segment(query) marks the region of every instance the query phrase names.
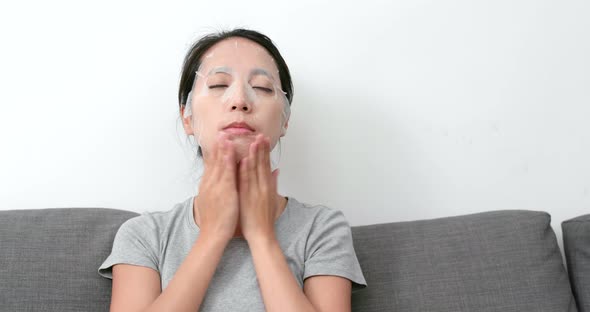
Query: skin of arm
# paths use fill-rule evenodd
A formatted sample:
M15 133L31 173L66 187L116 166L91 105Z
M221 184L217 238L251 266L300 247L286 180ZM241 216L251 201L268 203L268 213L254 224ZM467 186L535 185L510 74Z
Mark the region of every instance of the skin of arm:
M280 246L274 235L267 235L248 241L266 310L270 312L278 311L287 312L291 311L344 312L351 311L351 281L345 278L337 276L320 275L307 278L304 282L304 290L301 289L288 265Z
M205 295L210 282L222 257L225 248L229 241L225 239L221 239L215 236L202 233L195 242L191 250L164 291L152 304L145 312L166 311L191 312L198 311Z
M286 311L308 312L317 311L327 312L332 311L351 311L351 281L345 278L334 276L313 276L306 279L302 290L290 268L286 260L276 236L274 224L276 217L277 204L276 197L278 170L271 172L269 160L270 140L262 135L258 135L249 150L249 155L240 162L239 174L240 186L240 223L251 252L262 297L267 311L271 312Z
M159 275L155 270L133 266L114 266L113 271L113 297L111 305L112 311L171 311L178 312L189 311L193 312L199 310L218 265L231 238L227 230L232 228L231 221L229 226L222 221L221 226L219 220L226 220L234 213L225 208L231 208L231 196L225 191L227 187L236 188L228 169L221 178L219 169L225 166L216 155L226 151L224 143L215 147L221 149L212 155L217 162L207 162L212 171L206 170L200 187L202 196L212 196L205 198L219 205L207 212L209 222L202 222L200 226L200 232L187 255L175 273L167 288L161 293ZM211 192L210 185L220 189L215 192ZM233 158L225 158L226 163L232 164ZM236 208L235 213L236 223L238 215ZM237 205L237 192L235 192L235 200Z
M246 205L257 209L250 208L250 222L242 222L249 225L249 230L245 236L252 254L255 269L266 310L271 312L278 311L339 311L350 311L351 283L348 279L336 276L313 276L305 279L303 290L299 285L288 265L274 232L274 217L271 211L277 206L272 201L263 199L271 196L258 196L253 192L252 202ZM144 271L138 271L127 266L115 267L113 271L113 299L110 311L198 311L227 244L229 240L203 231L196 241L191 250L175 274L165 291L158 295L159 281L156 277L148 279ZM261 158L259 162L268 164L268 159ZM271 178L270 172L266 170L267 182ZM276 180L278 171L272 177ZM262 197L264 205L259 205ZM129 306L130 302L134 303L133 307ZM267 226L259 226L265 222ZM267 187L265 193L269 193Z

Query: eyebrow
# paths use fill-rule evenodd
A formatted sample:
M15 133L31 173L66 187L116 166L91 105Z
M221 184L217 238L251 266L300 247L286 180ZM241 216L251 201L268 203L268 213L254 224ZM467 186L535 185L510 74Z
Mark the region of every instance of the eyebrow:
M274 77L264 69L260 68L254 68L250 73L250 77L257 75L261 75L266 76L270 79L274 81Z
M274 77L266 70L262 68L255 68L250 71L250 77L256 76L257 75L261 75L265 76L274 81ZM234 71L229 67L225 66L219 66L214 68L209 71L208 76L218 73L223 73L230 74Z
M230 74L232 73L232 69L228 67L224 66L219 66L214 68L209 71L208 76L213 75L211 74L222 73Z

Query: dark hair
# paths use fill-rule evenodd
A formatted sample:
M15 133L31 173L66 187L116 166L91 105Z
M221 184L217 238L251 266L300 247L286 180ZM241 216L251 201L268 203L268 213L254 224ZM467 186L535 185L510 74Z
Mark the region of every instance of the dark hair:
M201 58L206 51L218 42L231 37L240 37L248 39L260 45L272 56L279 71L279 75L282 90L285 92L290 106L293 98L293 86L289 69L285 61L276 47L269 37L259 32L252 30L239 28L237 29L221 31L215 33L209 34L196 41L188 51L183 64L178 93L179 108L186 104L188 95L195 81L196 72L201 64ZM198 152L198 156L203 156L200 146Z

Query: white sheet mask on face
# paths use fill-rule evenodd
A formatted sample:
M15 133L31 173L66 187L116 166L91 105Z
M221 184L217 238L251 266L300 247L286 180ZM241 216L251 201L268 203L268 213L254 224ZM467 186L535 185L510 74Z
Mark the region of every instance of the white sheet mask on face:
M282 105L280 121L278 119L281 136L285 134L287 129L285 125L290 116L290 105L285 93L271 74L263 68L254 67L244 72L227 66L217 66L210 68L203 68L203 63L196 72L196 76L191 90L188 94L183 118L191 117L191 126L198 132L197 143L201 147L201 137L204 124L193 112L195 107L204 103L225 105L236 100L240 96L249 103L252 109L251 118L256 118L257 111L267 105ZM279 146L278 142L270 153L270 166L272 172L279 167L280 156L276 154ZM206 58L210 57L214 53L210 53Z

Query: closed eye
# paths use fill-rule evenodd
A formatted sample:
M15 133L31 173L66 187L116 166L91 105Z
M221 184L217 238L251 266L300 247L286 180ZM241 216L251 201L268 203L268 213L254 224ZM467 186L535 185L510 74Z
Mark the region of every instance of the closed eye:
M209 89L220 88L228 87L227 85L219 84L217 85L215 85L209 86Z
M267 93L271 93L273 91L269 88L261 87L255 87L253 88L259 89Z

